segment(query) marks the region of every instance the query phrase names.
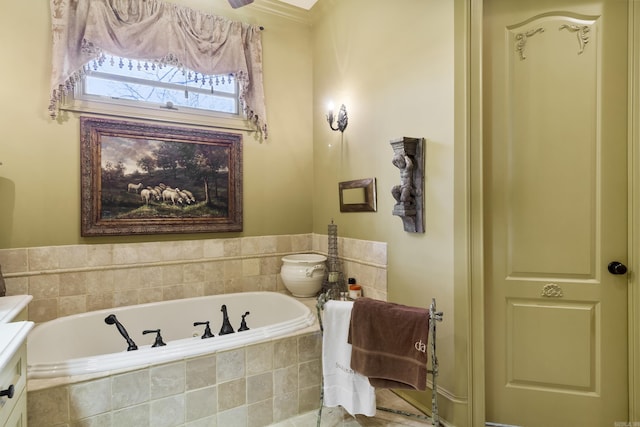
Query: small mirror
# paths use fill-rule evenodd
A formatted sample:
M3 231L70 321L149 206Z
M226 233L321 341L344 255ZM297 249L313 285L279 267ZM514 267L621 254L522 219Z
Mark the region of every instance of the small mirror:
M377 210L376 203L376 183L375 178L364 179L342 182L339 183L340 212L374 212Z

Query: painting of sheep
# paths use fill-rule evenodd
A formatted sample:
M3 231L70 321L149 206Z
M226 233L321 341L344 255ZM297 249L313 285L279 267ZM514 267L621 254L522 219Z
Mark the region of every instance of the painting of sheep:
M153 124L87 117L81 117L82 229L83 235L141 234L242 231L242 138L240 134L202 129L180 128Z

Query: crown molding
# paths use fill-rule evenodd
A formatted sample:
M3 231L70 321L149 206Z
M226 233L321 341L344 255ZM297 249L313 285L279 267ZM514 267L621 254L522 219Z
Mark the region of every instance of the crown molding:
M304 9L275 0L257 0L247 7L264 13L273 15L299 23L310 26L311 24L311 13Z

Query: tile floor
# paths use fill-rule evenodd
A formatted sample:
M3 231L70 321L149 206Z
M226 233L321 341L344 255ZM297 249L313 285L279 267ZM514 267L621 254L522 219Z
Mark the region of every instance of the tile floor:
M415 427L422 427L433 426L429 421L416 418L399 415L384 411L378 410L375 417L367 417L360 415L353 417L340 408L330 408L324 407L322 413L321 427L394 427L398 426ZM377 393L377 407L383 407L390 408L416 414L421 414L418 410L389 390L379 390ZM312 427L317 425L317 410L271 425L275 427Z

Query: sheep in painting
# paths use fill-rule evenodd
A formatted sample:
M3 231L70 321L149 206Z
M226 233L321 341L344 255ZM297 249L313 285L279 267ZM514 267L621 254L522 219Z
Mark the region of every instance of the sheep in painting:
M174 205L178 204L182 204L183 201L179 194L179 193L178 189L176 189L166 188L162 193L162 195L163 201L167 202L171 201Z
M157 186L156 188L148 186L147 188L153 197L156 201L159 201L161 197L161 191L157 190Z
M143 186L143 184L141 183L136 184L130 183L128 185L127 192L131 192L132 189L136 194Z
M183 189L182 192L183 193L185 194L188 201L188 203L195 203L196 200L192 192Z
M176 191L180 197L185 203L189 205L191 204L191 200L187 193L183 190Z
M146 189L144 189L140 191L141 200L147 205L149 205L150 201L153 196L152 190Z

